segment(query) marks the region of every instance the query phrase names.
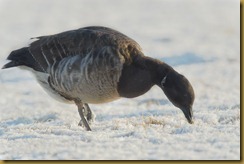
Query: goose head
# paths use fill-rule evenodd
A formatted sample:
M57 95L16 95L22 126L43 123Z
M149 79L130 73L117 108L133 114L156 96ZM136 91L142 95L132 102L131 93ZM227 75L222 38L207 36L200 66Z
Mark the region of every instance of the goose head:
M181 109L184 114L185 117L190 124L193 124L193 114L192 107L194 100L195 96L194 95L194 91L189 81L182 75L173 70L169 72L161 79L160 87L163 91L172 104L180 109Z

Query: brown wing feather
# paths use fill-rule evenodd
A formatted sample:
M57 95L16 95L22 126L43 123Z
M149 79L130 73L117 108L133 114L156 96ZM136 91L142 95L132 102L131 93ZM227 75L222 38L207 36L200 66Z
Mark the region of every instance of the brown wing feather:
M92 26L94 27L87 27L61 33L54 35L37 37L38 40L31 43L29 47L29 51L33 56L35 60L39 63L46 73L49 66L53 65L57 61L59 61L64 58L70 56L78 55L85 56L91 52L97 52L106 46L110 46L114 50L115 54L113 55L119 54L123 55L126 61L131 61L131 57L135 54L142 54L140 46L133 40L121 33L112 29L104 27Z

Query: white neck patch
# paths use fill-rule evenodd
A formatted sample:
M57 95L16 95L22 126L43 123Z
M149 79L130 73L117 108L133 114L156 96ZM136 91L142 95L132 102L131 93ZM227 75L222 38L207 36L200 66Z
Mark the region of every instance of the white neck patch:
M161 85L163 88L166 81L167 77L167 75L166 75L161 82Z

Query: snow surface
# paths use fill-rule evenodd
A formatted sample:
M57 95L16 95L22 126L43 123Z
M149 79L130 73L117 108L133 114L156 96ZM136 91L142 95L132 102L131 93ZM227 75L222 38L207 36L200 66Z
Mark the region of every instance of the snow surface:
M84 160L95 159L129 159L192 160L210 160L221 159L236 160L240 159L240 29L239 0L206 0L202 1L188 0L125 0L121 1L109 0L74 0L70 1L50 0L0 0L0 13L1 19L0 28L0 65L5 64L7 55L13 50L28 44L28 39L36 36L52 34L89 25L101 25L115 28L136 40L142 47L146 55L160 59L170 64L178 71L186 76L193 85L196 97L193 109L195 124L191 125L187 123L182 112L171 104L159 88L154 87L147 93L140 97L132 99L122 99L110 103L98 105L90 105L96 114L96 120L91 127L94 131L88 132L77 125L80 119L75 105L62 104L49 97L37 83L31 73L15 68L0 71L0 159L80 159Z

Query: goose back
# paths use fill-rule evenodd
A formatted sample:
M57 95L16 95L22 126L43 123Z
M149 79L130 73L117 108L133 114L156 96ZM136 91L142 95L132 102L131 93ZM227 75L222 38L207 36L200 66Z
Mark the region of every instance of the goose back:
M130 38L119 32L109 28L96 26L90 26L92 27L87 27L60 33L55 35L36 37L37 40L31 43L29 47L29 51L35 60L37 64L42 72L48 72L48 68L57 61L59 61L64 58L72 56L79 55L83 58L87 55L92 53L94 55L105 47L109 47L114 50L114 53L109 55L122 55L126 62L131 62L132 54L138 54L139 51L141 51L140 45Z

